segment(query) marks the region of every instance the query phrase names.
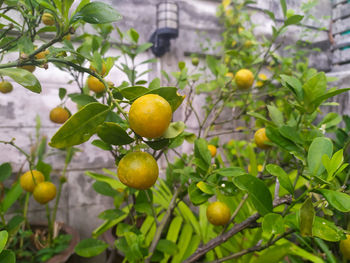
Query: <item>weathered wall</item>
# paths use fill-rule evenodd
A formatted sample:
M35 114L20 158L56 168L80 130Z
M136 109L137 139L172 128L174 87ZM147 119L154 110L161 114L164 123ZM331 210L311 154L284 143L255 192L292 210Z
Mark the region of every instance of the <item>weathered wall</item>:
M18 145L29 151L30 147L29 136L35 137L35 116L40 115L43 127L42 132L50 138L59 127L51 123L48 118L49 111L59 103L58 94L58 87L66 87L70 92L78 90L75 86L66 84L71 76L61 72L50 65L49 70L37 69L34 73L42 83L43 91L40 95L32 93L14 83L14 91L7 95L0 94L0 140L11 140L14 136ZM62 220L78 229L82 238L88 237L93 229L102 222L96 216L106 208L112 206L112 199L97 196L92 188L92 180L83 174L85 170L99 171L103 168L115 169L111 156L87 142L80 147L82 151L77 154L68 170L68 182L64 188L57 220ZM146 79L152 79L159 75L160 69L169 72L176 71L179 60L190 64L189 53L200 53L199 43L208 37L214 42L220 39L222 29L215 16L218 1L192 0L190 1L177 1L180 6L180 32L179 37L171 42L171 51L161 58L159 63L152 65L153 70ZM108 0L125 18L116 24L124 31L133 26L140 34L140 42L148 41L151 34L155 29L155 5L161 0ZM282 24L282 16L278 0L260 0L251 7L252 13L252 20L258 25L255 34L269 36L271 32L271 27L267 15L263 13L262 9L272 10ZM11 162L16 172L20 168L25 159L14 148L0 144L0 162ZM50 157L48 161L53 165L54 169L52 176L55 183L63 167L64 158L62 154ZM45 218L45 211L31 200L29 211L32 220L41 220ZM314 55L313 61L321 68L329 69L330 65L327 52ZM329 15L329 0L320 0L322 8L315 8L317 17ZM284 40L286 43L296 40L301 28L293 25ZM118 85L122 82L123 76L116 71L112 71L107 78ZM318 43L327 43L328 35L326 31L321 31L314 41ZM298 9L300 5L300 0L286 1L291 8ZM175 113L175 120L183 120L184 113L182 108ZM196 99L195 104L198 109L205 102L204 97L200 96ZM103 256L92 260L82 259L81 262L103 262ZM192 115L189 127L192 132L196 130L194 118ZM73 103L68 103L68 107L74 114L76 110ZM145 59L153 56L150 52L146 52L140 59ZM310 31L316 26L309 22ZM183 150L190 150L190 146L186 145ZM328 48L327 44L322 46L324 50ZM80 260L75 256L74 263ZM7 59L16 59L15 55ZM323 26L328 27L328 21ZM113 39L118 40L116 34ZM207 34L198 34L198 32Z

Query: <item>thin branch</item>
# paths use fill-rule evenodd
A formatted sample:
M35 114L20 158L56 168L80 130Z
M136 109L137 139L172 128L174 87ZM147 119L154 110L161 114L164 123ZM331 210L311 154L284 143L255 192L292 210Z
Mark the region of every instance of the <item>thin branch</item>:
M256 222L255 221L261 217L261 215L257 213L248 218L244 221L240 223L233 226L230 230L219 236L213 239L206 244L198 248L190 257L186 259L183 263L187 263L194 262L200 258L207 253L207 252L224 243L233 236L243 230L247 228L252 224ZM274 205L274 207L278 206L282 204L289 203L291 202L291 196L285 196L274 201L273 207Z

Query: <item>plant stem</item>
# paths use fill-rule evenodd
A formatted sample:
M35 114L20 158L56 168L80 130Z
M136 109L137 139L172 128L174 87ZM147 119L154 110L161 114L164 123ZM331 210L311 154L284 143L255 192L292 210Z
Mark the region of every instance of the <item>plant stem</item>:
M51 221L50 210L48 205L46 203L45 207L46 205L46 214L48 222L48 242L49 246L51 246L52 240L53 226Z
M158 243L161 237L163 230L167 224L173 211L176 205L176 200L181 191L180 187L179 189L178 187L175 191L168 208L166 211L164 216L160 224L157 229L149 250L149 255L147 259L146 257L145 263L149 263L151 259L152 255L155 250Z
M28 191L26 194L24 207L23 211L24 223L22 226L22 230L24 231L25 230L25 226L30 224L29 223L27 217L29 202L30 193ZM20 240L20 248L24 247L23 246L23 244L24 240L23 235Z

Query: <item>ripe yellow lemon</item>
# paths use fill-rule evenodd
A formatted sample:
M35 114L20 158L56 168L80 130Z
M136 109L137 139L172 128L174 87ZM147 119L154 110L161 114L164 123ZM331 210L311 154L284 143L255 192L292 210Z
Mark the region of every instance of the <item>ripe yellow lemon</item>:
M242 69L238 71L235 76L235 80L236 84L239 89L249 89L253 84L254 80L254 76L252 72L250 70L246 69Z
M37 184L44 182L45 178L43 174L40 171L34 170L30 171L28 171L21 176L20 179L20 184L23 189L28 192L33 192L34 189Z
M145 152L130 152L121 159L118 165L117 171L118 177L123 184L130 187L143 190L148 189L154 185L158 177L159 169L156 161L153 156Z
M261 128L257 130L254 135L254 140L257 146L262 149L267 149L271 147L270 145L266 144L266 142L270 142L270 141L266 135L266 131L265 128Z
M3 93L8 93L12 91L13 89L13 87L11 83L7 81L1 81L0 84L0 92Z
M154 94L149 94L140 97L133 102L130 109L129 114L129 121L130 127L135 133L139 135L150 139L159 137L163 135L167 129L171 121L172 117L172 110L170 104L162 97L158 95Z
M50 111L50 120L55 123L61 124L65 122L70 116L69 112L64 108L60 107L56 107Z
M208 220L211 224L219 226L220 225L226 225L230 220L231 215L229 207L224 203L222 202L217 201L212 203L207 207L206 215Z
M209 144L208 147L209 150L211 154L211 157L215 157L217 152L217 148L213 145Z
M103 83L100 80L93 76L89 76L88 79L88 88L94 92L96 93L100 93L104 91L105 91L105 87Z
M36 201L41 204L45 204L52 200L56 197L56 187L53 183L49 182L40 182L34 189L33 196Z
M55 20L52 14L48 13L44 13L42 16L42 22L46 25L51 26L55 24Z

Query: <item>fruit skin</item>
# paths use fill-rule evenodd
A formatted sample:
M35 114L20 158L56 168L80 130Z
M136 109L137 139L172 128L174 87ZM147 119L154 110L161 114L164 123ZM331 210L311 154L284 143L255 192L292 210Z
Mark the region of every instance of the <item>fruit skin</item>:
M101 92L105 91L105 87L103 83L98 79L96 77L90 76L88 78L88 88L94 92L97 93L101 93Z
M159 137L163 135L167 129L169 125L172 118L172 110L170 104L162 97L158 95L154 94L149 94L140 97L133 102L130 108L129 115L129 121L130 127L135 133L139 135L150 139Z
M209 143L208 148L211 154L211 157L215 157L217 152L217 150L216 146L210 144Z
M96 68L94 66L90 65L90 69L95 72L103 76L105 76L106 71L106 67L104 63L102 63L102 68L101 72L97 72Z
M7 81L4 81L0 82L0 92L4 93L8 93L12 91L13 89L13 87L11 83Z
M254 81L254 76L252 72L250 70L246 69L242 69L238 71L235 76L235 80L236 84L239 89L248 89L253 85Z
M340 241L339 248L340 246L340 251L345 259L349 260L350 258L350 235L346 235L347 239L343 240Z
M69 112L65 109L61 107L56 107L50 111L50 120L55 123L61 124L65 122L70 116Z
M254 135L254 140L257 146L262 149L267 149L271 147L271 146L264 143L269 142L271 142L270 141L266 135L266 130L265 128L261 128L257 130Z
M53 183L49 182L41 182L43 183L39 183L34 189L33 196L36 201L41 204L45 204L52 200L56 197L56 187Z
M224 203L219 201L218 201L211 203L207 208L207 209L206 213L208 221L212 224L218 226L222 225L226 225L230 220L231 215L229 207Z
M193 57L192 60L192 65L194 66L198 66L199 62L199 58L197 57Z
M50 53L49 50L45 50L45 51L40 52L34 56L38 59L42 59L46 58L46 56Z
M44 13L42 16L42 21L45 25L50 26L54 25L55 24L55 20L53 16L54 15L52 15L49 13Z
M225 75L225 77L228 77L232 79L234 78L234 74L231 72L227 72Z
M30 192L32 193L37 185L45 181L45 177L44 176L41 172L36 170L31 170L33 171L28 171L21 176L20 179L20 184L23 189L28 192ZM35 182L34 183L33 176L35 180Z
M260 164L258 164L257 167L258 172L262 172L263 170L263 166ZM251 171L251 165L249 164L247 169L250 174Z
M33 65L26 65L18 67L25 70L26 70L32 73L35 71L36 67Z
M70 41L71 39L71 34L68 34L62 38L65 40Z
M117 173L120 180L124 185L137 189L142 190L148 189L154 185L158 177L159 169L156 161L153 156L145 152L130 152L121 159L118 165Z

